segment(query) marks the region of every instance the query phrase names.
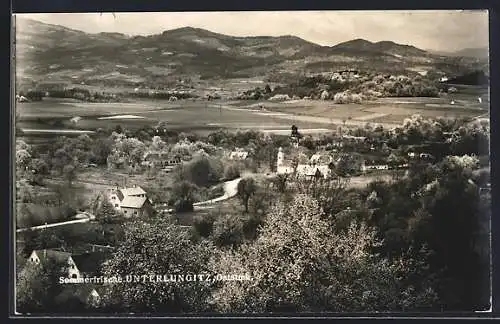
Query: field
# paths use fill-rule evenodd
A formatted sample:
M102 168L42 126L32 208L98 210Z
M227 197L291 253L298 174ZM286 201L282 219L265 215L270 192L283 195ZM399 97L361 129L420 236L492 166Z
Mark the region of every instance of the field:
M18 128L36 130L59 130L63 129L90 130L113 128L118 125L133 130L149 125L155 125L160 121L166 122L172 130L194 132L203 135L221 128L232 130L243 129L257 129L265 132L286 133L294 123L305 133L319 133L334 129L339 125L354 126L362 126L368 123L376 123L388 128L392 128L403 123L404 119L416 114L429 118L444 117L488 117L489 109L489 100L484 88L465 88L457 93L438 98L383 98L361 104L336 104L331 101L305 100L294 100L282 102L236 101L202 101L184 100L176 102L170 102L162 100L142 100L126 103L86 103L73 100L59 100L49 99L41 102L17 103ZM119 115L136 115L138 119L128 119ZM81 117L75 122L70 121L74 117ZM477 100L479 96L484 99L481 103ZM112 116L116 119L101 119ZM51 134L37 134L46 137Z
M77 179L73 183L73 187L80 197L87 201L95 198L97 192L101 192L111 188L116 185L123 186L138 185L146 187L155 180L150 178L145 174L129 174L116 171L111 172L103 168L91 168L79 171ZM48 178L45 180L47 184L62 184L64 180L57 178ZM165 182L171 182L171 176L165 176L161 178Z
M335 104L330 101L309 101L301 100L278 103L262 103L266 111L273 112L278 112L297 116L296 120L301 120L300 116L315 117L319 117L323 118L325 123L329 121L333 124L338 124L346 122L349 124L355 123L361 125L365 123L375 123L399 125L409 116L416 114L429 118L444 117L477 117L488 113L488 103L484 101L481 105L477 101L477 97L469 95L468 96L462 95L459 99L455 99L452 105L449 98L382 98L378 100L361 104ZM243 106L240 102L237 104L242 109L255 109L256 105L251 105Z
M177 103L170 103L166 101L154 101L129 103L125 104L121 103L81 103L53 101L24 103L17 104L19 119L17 126L22 129L55 129L68 128L84 130L95 130L99 128L113 127L119 124L125 128L136 129L146 125L155 125L160 121L165 121L171 129L184 131L201 132L209 132L220 128L237 129L245 128L274 129L290 129L291 121L259 114L246 110L234 110L220 104L210 104L203 102L184 101ZM122 119L104 120L98 118L120 114L133 114L144 118L138 119ZM325 128L320 122L299 122L299 128ZM77 116L82 118L74 125L70 120Z

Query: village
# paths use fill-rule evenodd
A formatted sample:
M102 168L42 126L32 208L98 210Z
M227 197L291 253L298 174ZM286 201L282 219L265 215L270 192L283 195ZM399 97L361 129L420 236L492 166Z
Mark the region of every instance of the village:
M441 13L300 11L259 12L233 12L73 14L18 14L13 18L15 85L12 93L15 146L12 187L14 203L12 222L15 315L72 316L226 314L313 314L417 312L445 313L491 311L490 72L488 50L488 12L457 11Z
M207 144L199 140L192 142L185 138L171 146L162 140L165 136L153 135L149 149L143 145L140 159L133 155L134 147L118 152L118 147L125 145L127 138L114 132L109 137L115 137L115 145L106 159L106 168L110 170L126 169L131 176L122 184L109 184L98 192L93 192L95 198L86 210L80 210L74 218L57 223L32 226L31 230L19 227L18 233L64 228L65 224L76 222L89 222L123 224L134 219L147 220L154 217L181 219L186 212L194 213L209 209L228 201L234 209L234 199L245 198L245 188L239 185L242 179L261 178L271 190L278 190L279 182L285 182L291 192L300 185L342 179L350 180L352 186L362 188L373 181L386 181L407 175L410 165L432 165L437 160L446 159L446 150L442 149L457 139L457 132L441 132L441 142L426 143L418 140L418 145L398 145L391 149L398 140L397 132L404 133L425 122L418 116L414 116L397 130L385 131L376 125L370 129L346 129L335 135L303 136L294 124L290 136L270 136L251 132L241 132L236 135L246 139L248 145L241 147L228 143L222 145L224 139L213 140L218 136L232 136L220 132L207 137ZM89 241L70 247L53 247L31 251L26 263L26 267L51 260L67 266L67 278L74 279L102 276L102 266L112 254L116 247ZM167 182L173 179L190 179L194 184L199 181L193 177L203 177L199 172L214 172L210 166L203 170L202 161L215 158L224 165L222 177L204 184L211 188L219 188L210 196L205 195L205 201L194 201L193 193L185 192L175 201L163 200L165 192L158 194L162 189L157 187L148 192L147 187L151 188L150 180ZM62 296L70 295L78 298L83 303L99 304L100 292L103 285L81 283L66 285ZM100 172L96 164L87 162L80 165L81 172ZM472 154L470 163L474 169L480 168L479 160ZM48 170L28 170L34 166L26 161L25 171L44 172ZM262 155L267 145L274 157ZM160 125L151 132L157 134L166 126ZM190 228L195 224L188 222L178 226ZM112 214L113 220L102 220ZM145 182L135 179L141 175ZM110 205L113 211L105 210ZM171 178L180 174L180 178ZM248 200L244 203L248 209Z

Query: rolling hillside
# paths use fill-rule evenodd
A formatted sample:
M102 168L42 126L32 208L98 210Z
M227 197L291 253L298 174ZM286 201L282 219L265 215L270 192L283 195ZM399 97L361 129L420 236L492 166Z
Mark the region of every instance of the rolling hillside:
M453 57L461 57L472 58L484 61L489 59L489 49L486 47L481 47L479 48L465 48L461 50L453 52L436 52L430 51L433 53L439 55L443 55Z
M461 60L433 54L409 45L403 45L388 41L374 43L360 39L342 43L332 47L318 45L294 36L233 37L197 28L185 27L149 36L131 36L115 33L90 34L56 25L51 25L32 20L17 18L16 35L17 79L19 85L48 81L122 86L144 85L153 86L164 86L183 78L194 80L264 77L282 73L326 72L348 68L402 72L415 66L421 69L436 69L443 73L466 73L474 66L474 61Z

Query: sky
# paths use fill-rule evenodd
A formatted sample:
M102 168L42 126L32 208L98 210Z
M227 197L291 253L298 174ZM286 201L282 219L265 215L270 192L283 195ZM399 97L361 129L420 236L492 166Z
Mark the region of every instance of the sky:
M269 12L196 12L116 13L57 13L21 14L20 16L91 33L106 32L117 32L130 35L147 35L160 33L166 30L189 26L233 36L272 36L293 35L321 45L330 46L353 39L362 38L373 42L387 40L402 44L413 45L425 50L456 51L465 48L487 47L489 42L488 29L488 11L446 11L291 11Z

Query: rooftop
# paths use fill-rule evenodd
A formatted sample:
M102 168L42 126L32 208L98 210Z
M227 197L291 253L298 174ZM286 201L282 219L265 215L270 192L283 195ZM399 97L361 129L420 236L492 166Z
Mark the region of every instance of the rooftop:
M58 263L66 263L71 256L71 254L72 253L53 250L35 250L34 252L36 253L41 262L44 262L48 260L52 260Z
M72 257L75 263L79 270L87 274L92 275L98 276L99 274L102 263L106 261L110 255L110 253L102 252L92 252L90 253L85 253L78 255Z
M121 202L121 207L130 208L134 208L138 209L142 208L147 199L146 197L139 197L129 196L125 196Z
M145 160L150 159L166 159L171 158L170 154L169 152L161 151L148 151L143 155L143 159Z
M299 164L297 167L297 173L308 176L316 176L318 171L323 175L329 172L329 166L325 165L314 166L306 164Z
M137 186L138 187L134 187L124 188L120 189L121 193L125 196L125 198L128 196L132 196L137 195L146 194L146 193L141 187Z

